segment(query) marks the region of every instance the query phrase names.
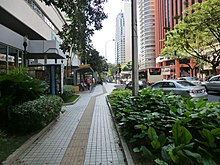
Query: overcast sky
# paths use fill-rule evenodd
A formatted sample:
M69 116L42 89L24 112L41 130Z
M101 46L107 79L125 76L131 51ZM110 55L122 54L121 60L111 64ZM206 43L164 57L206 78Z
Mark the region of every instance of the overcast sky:
M124 9L123 4L124 3L120 0L108 0L108 1L104 6L104 12L108 14L108 18L107 19L103 21L103 27L100 31L96 31L93 37L92 38L92 42L94 46L95 49L99 52L101 56L107 56L107 58L108 62L113 63L115 63L115 43L116 42L112 41L115 37L115 32L116 18L118 13Z

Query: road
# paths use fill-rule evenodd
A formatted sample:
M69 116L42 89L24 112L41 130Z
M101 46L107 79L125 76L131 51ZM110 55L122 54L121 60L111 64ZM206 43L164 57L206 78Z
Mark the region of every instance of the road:
M220 93L214 92L209 92L208 97L208 102L219 102L220 100Z
M220 100L220 93L214 92L209 92L208 97L208 102L219 102ZM124 89L125 88L125 84L117 84L114 86L118 89Z

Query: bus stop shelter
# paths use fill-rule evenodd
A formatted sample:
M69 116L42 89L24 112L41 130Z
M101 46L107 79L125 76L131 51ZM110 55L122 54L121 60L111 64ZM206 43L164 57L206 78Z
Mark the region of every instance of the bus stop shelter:
M90 64L81 64L83 65L79 65L79 67L74 69L73 72L73 78L74 86L78 86L82 81L83 80L84 80L89 77L90 78L91 78L92 80L94 71L90 66Z

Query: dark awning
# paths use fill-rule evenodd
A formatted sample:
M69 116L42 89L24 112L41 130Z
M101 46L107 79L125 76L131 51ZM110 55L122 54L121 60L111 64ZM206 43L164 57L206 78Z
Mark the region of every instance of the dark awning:
M90 64L85 64L83 65L79 65L79 68L74 69L75 71L81 74L84 74L88 72L89 73L93 73L94 71L90 66Z

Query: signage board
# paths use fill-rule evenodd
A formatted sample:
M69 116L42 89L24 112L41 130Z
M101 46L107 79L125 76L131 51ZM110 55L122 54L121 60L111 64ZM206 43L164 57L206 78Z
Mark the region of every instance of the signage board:
M170 73L171 69L167 67L163 67L165 68L161 68L161 75L170 75Z

